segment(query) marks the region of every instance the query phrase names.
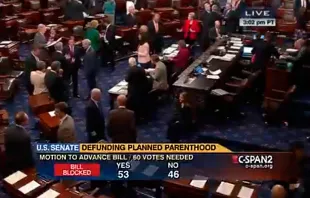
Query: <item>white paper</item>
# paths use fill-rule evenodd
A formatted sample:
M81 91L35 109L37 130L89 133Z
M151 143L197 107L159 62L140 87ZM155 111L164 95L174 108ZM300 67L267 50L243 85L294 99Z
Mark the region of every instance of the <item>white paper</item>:
M12 41L2 41L0 44L5 45L12 43Z
M225 50L225 46L220 46L216 48L219 50Z
M240 46L234 46L234 45L229 48L234 49L240 50L239 49L242 47Z
M219 68L218 70L214 71L209 70L209 72L213 75L218 75L222 72L221 71Z
M123 87L120 86L115 86L109 90L109 92L116 93Z
M48 112L51 117L54 117L55 115L55 111L52 111Z
M205 185L208 179L209 178L207 178L203 176L195 175L193 180L191 181L190 185L198 188L204 188Z
M222 89L215 89L211 91L211 94L219 96L227 95L230 93Z
M244 45L241 43L234 43L233 46L243 47L242 46Z
M178 44L172 44L171 47L174 48L178 48Z
M298 188L299 188L300 184L301 183L297 183L295 184L290 184L289 187L290 190L294 190Z
M297 52L299 50L290 48L285 51L287 52Z
M238 194L238 198L251 198L252 195L254 191L254 189L243 186L242 185L241 189Z
M207 79L212 79L216 80L220 78L218 75L207 75L207 77L206 75Z
M87 13L83 12L83 17L85 18L89 16Z
M159 168L159 167L153 165L149 165L143 172L143 174L149 176L150 177L154 175L157 171Z
M202 69L204 73L207 71L208 71L208 69L204 67Z
M231 42L231 43L236 44L242 44L242 41L238 41L234 40L232 41Z
M32 181L22 187L18 189L20 190L19 191L23 193L24 194L26 194L34 190L40 186L40 184L35 181Z
M56 191L51 189L50 189L48 190L39 196L38 198L55 198L59 196L61 194Z
M119 82L118 85L121 86L127 86L128 84L128 82L127 82L123 80L124 81Z
M241 38L235 37L231 37L230 40L233 41L241 41Z
M170 54L177 49L169 47L166 49L165 49L163 53L166 54Z
M20 171L18 171L10 175L4 179L6 182L12 185L16 183L26 177L27 175Z
M115 37L116 41L117 39L121 39L123 37L119 36L116 35Z
M226 52L234 54L238 54L240 52L238 51L229 50Z
M216 191L218 193L228 196L230 196L233 190L235 185L227 182L221 182L219 186Z
M54 45L62 40L62 37L57 40L46 44L46 47L49 47Z

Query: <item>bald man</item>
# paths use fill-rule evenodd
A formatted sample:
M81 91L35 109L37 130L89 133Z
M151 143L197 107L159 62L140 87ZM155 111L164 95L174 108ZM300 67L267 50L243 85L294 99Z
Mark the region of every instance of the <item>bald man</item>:
M95 88L91 90L90 99L86 107L86 130L88 134L89 143L95 143L101 140L106 140L105 131L105 119L102 106L101 103L101 96L102 94L100 90L101 89Z
M275 185L275 187L274 185L271 191L271 198L286 198L287 193L283 186L279 185Z
M135 116L133 111L127 109L126 106L127 99L125 95L119 95L117 98L117 102L118 108L111 111L110 112L108 116L107 126L108 132L109 137L111 138L113 143L134 143L136 142L137 134L136 129Z
M34 166L34 162L32 152L31 140L30 135L26 130L25 127L28 123L29 119L28 115L24 112L19 112L15 114L15 124L13 124L6 129L4 133L5 157L6 155L6 165L8 169L8 173L12 173L18 170L23 170L28 168L32 168Z
M34 41L34 45L36 46L43 47L47 44L47 40L45 36L46 31L47 29L45 25L43 24L39 24L37 29L37 33L35 34Z

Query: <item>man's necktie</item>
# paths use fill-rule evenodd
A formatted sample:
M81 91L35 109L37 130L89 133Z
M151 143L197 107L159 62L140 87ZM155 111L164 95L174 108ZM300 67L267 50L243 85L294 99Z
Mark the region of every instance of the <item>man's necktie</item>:
M158 32L159 27L158 29L158 23L154 23L155 27L155 31Z

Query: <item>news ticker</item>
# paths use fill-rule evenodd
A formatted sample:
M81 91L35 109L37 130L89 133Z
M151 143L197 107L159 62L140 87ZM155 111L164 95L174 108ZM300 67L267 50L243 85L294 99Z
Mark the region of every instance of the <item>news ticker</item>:
M246 27L267 27L272 26L270 27L276 26L276 19L274 18L240 18L239 21L239 26Z
M108 144L104 143L102 144L37 144L36 148L38 160L37 169L39 174L43 175L52 179L95 180L152 180L175 179L188 179L192 178L200 172L202 176L223 179L252 179L259 180L261 176L255 174L263 172L268 173L275 170L280 171L282 170L281 166L287 164L288 153L234 153L228 149L218 144Z

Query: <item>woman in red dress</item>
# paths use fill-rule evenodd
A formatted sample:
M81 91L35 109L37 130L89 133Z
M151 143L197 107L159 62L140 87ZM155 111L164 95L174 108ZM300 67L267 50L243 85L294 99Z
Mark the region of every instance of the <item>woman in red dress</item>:
M188 18L184 23L182 30L184 34L184 38L187 44L192 45L193 45L197 38L201 28L200 29L200 25L198 21L198 20L195 19L195 15L192 11L190 14L189 12Z

